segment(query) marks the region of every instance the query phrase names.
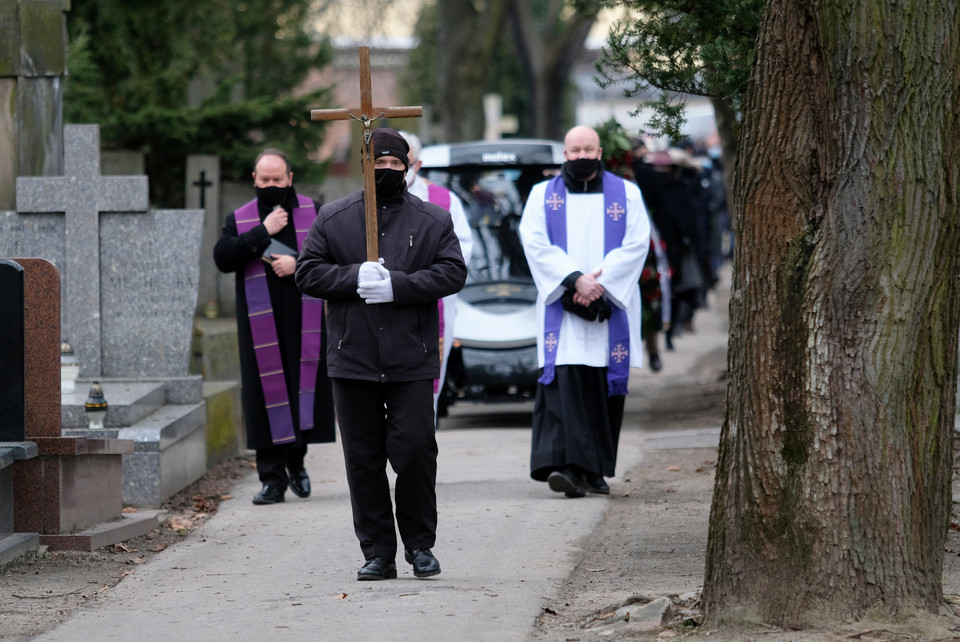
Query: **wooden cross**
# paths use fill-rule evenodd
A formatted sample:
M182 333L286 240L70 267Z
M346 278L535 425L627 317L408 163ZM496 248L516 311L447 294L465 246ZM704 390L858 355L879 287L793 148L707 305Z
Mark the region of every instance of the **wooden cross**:
M317 121L354 119L361 122L363 129L363 152L362 163L364 179L364 191L367 261L377 262L379 257L377 238L378 233L374 166L370 146L373 121L382 118L422 117L422 106L374 108L372 104L370 57L369 47L359 47L361 104L359 109L311 109L311 120Z

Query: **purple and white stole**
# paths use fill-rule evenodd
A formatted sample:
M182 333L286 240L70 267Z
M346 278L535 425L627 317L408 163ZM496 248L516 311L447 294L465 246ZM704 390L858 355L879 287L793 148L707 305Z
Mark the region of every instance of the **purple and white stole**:
M615 305L611 305L612 311L608 324L608 340L609 350L607 380L608 384L608 396L626 395L629 376L629 322L626 311ZM604 255L621 246L626 230L626 192L623 180L608 172L603 173L604 213ZM566 216L566 189L561 177L557 176L547 184L544 203L548 236L552 244L566 251L567 243ZM563 312L562 302L558 299L545 307L544 332L544 370L537 382L549 385L554 379Z
M448 211L450 210L451 200L450 191L428 182L428 202L439 206ZM443 339L445 327L444 322L444 303L442 297L438 302L439 326L439 347L441 363L443 359ZM441 384L438 378L433 381L433 392L437 393Z
M293 443L296 439L271 301L266 278L267 264L260 259L251 261L244 269L245 289L250 327L273 444ZM299 407L300 430L313 429L315 391L322 338L323 300L302 295ZM298 207L293 210L293 220L299 253L317 212L309 199L298 195ZM248 231L261 223L256 199L239 208L235 213L238 235Z

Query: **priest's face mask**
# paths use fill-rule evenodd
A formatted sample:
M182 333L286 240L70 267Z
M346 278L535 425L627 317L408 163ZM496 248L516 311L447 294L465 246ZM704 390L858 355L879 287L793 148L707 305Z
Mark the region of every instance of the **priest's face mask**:
M570 175L577 180L589 180L595 177L602 169L600 160L602 152L599 142L599 135L591 128L579 126L569 130L564 140L564 154Z

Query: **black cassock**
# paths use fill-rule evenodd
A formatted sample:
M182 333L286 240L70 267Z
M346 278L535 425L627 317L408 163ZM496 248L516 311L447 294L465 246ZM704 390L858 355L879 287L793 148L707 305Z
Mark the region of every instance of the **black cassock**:
M557 365L554 381L546 385L538 383L533 414L532 444L530 469L533 480L546 481L551 472L569 466L575 466L583 471L605 477L614 477L618 442L623 416L625 396L621 395L607 397L607 369L577 365Z
M242 403L246 425L247 448L254 451L273 447L250 327L247 318L248 312L244 285L243 270L250 260L259 261L271 238L263 227L258 226L238 238L234 213L230 214L225 221L221 236L214 249L215 262L220 271L236 273L236 313L238 320L238 336L242 389ZM301 297L293 275L279 279L267 265L266 277L277 330L277 334L298 445L335 441L334 414L331 387L326 372L326 322L323 329L323 344L320 351L315 396L313 429L301 432L299 428L299 404L294 402L298 397L300 369L301 327ZM289 222L274 238L292 248L297 248L292 215ZM297 206L297 198L292 187L283 206L290 212ZM271 211L258 203L261 222Z

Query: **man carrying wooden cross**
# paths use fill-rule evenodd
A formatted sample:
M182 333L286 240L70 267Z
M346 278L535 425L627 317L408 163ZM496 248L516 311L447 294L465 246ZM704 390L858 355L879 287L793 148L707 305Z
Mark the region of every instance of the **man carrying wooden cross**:
M419 579L440 573L440 565L432 551L436 539L437 509L435 488L438 452L433 416L433 381L440 373L438 299L461 290L468 275L449 212L408 193L405 179L409 148L405 140L392 128L373 129L371 140L376 194L360 191L321 207L296 264L296 283L303 293L327 300L327 370L333 384L334 401L343 444L355 529L365 561L357 580L396 579L397 526L404 544L405 558ZM365 211L366 200L374 195L379 261L367 260ZM396 473L396 526L386 470L388 460Z

